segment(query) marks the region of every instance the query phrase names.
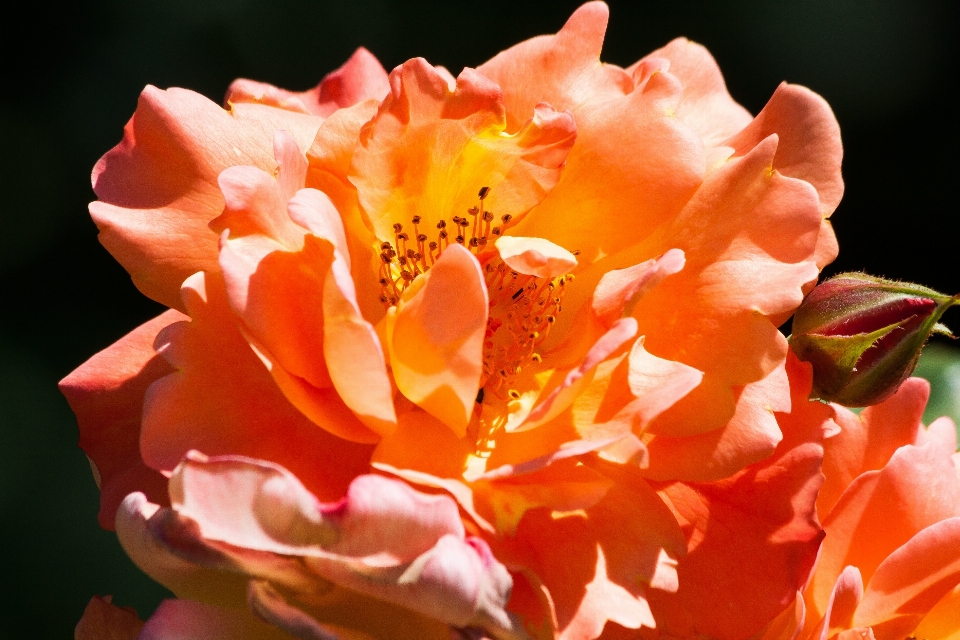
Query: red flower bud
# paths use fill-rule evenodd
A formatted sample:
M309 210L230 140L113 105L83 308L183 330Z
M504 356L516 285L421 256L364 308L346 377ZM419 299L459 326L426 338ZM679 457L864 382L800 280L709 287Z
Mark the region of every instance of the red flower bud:
M790 344L797 357L814 365L814 382L812 396L850 406L866 406L878 403L893 394L914 369L924 344L933 332L952 336L948 328L937 322L948 307L960 302L960 294L950 297L919 285L887 280L860 273L844 273L820 284L807 296L795 314Z

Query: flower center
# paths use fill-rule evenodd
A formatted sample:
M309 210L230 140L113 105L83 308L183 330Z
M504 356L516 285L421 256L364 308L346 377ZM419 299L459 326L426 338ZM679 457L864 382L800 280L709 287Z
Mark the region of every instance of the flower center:
M394 243L382 240L379 246L381 263L379 271L379 283L381 287L380 301L386 307L395 306L404 290L421 274L427 272L450 243L451 232L454 241L466 247L478 257L483 253L490 237L499 237L512 221L512 215L501 215L501 226L491 226L495 217L493 212L485 210L484 201L490 191L489 187L482 187L478 194L479 204L467 210L469 218L453 215L451 224L443 218L436 224L437 232L435 240L430 241L429 236L420 230L422 219L418 214L412 217L413 240L401 223L394 223Z
M401 223L393 224L394 242L380 241L380 255L379 282L381 286L380 301L387 307L395 306L406 288L420 275L428 271L452 240L471 250L483 268L490 304L483 350L483 368L477 400L478 405L495 397L503 401L518 400L521 394L511 385L524 366L542 361L537 349L545 340L560 311L565 288L574 277L571 273L552 279L518 273L504 263L496 249L487 246L489 238L499 238L512 223L512 215L500 216L500 226L492 226L495 216L483 206L490 187L482 187L478 194L478 204L468 209L466 217L453 216L450 223L442 218L436 225L437 233L434 241L421 231L422 217L416 214L412 219L413 235L408 234Z

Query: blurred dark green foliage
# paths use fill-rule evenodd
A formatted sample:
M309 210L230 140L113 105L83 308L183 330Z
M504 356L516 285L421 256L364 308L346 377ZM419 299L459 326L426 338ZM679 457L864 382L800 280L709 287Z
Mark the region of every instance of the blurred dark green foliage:
M458 4L441 0L275 0L140 1L83 0L69 3L21 3L0 25L0 194L0 293L0 478L7 594L0 605L0 638L68 638L90 595L110 593L145 617L163 594L124 559L114 536L96 527L97 493L83 455L76 447L76 426L54 383L79 363L161 309L138 294L123 271L96 242L96 232L84 209L91 198L88 173L98 157L116 143L144 84L190 87L218 101L232 78L244 76L299 90L311 86L363 44L389 68L416 54L454 70L476 65L522 38L556 31L579 2L494 0ZM875 274L920 282L951 293L960 288L954 256L958 227L955 202L945 185L957 174L957 121L947 97L957 75L957 3L946 0L808 0L789 2L611 0L612 17L604 59L624 66L680 34L704 43L718 59L734 97L756 113L781 80L807 84L834 104L845 137L847 194L835 216L842 256L828 272L863 269Z

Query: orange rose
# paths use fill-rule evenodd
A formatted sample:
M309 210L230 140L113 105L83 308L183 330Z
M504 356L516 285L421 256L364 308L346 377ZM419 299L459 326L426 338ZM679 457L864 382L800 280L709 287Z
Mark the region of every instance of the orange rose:
M766 638L825 638L895 640L907 637L944 640L960 635L960 465L955 425L950 418L940 418L925 429L920 420L930 392L928 382L912 377L887 401L864 410L860 416L834 404L841 431L825 442L824 472L827 477L816 503L826 534L811 580L794 604L768 631Z
M837 250L827 218L841 196L839 131L827 104L806 89L784 84L755 119L729 97L714 61L701 46L679 39L626 69L598 62L607 16L606 4L582 6L557 35L531 39L456 77L417 58L387 73L362 49L314 90L298 94L245 80L233 83L224 110L190 91L146 89L122 141L94 169L93 215L105 244L144 293L172 308L93 358L62 382L102 488L101 523L116 530L134 561L183 599L164 605L145 627L156 636L183 616L197 629L256 627L238 594L246 590L255 615L292 633L401 638L445 637L450 628L497 637L592 638L643 627L738 638L757 632L788 602L806 578L821 537L813 507L827 414L806 400L810 385L800 367L788 376L786 341L778 331ZM401 482L416 500L457 501L463 524L433 530L425 519L423 544L403 554L390 551L404 540L385 534L364 554L337 550L327 505L351 497L357 482ZM739 590L710 572L732 570L731 558L765 581L764 591ZM424 557L474 567L457 588ZM357 538L396 521L387 506ZM388 557L382 579L371 577L370 558Z

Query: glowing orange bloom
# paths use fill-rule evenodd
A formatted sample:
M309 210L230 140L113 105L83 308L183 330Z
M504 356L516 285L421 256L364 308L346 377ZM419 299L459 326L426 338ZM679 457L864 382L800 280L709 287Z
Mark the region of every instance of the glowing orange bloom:
M821 538L813 505L828 413L806 400L810 383L801 367L787 375L787 343L778 330L837 250L827 218L841 197L839 128L824 100L804 88L783 84L755 119L731 99L713 59L701 46L678 39L625 70L599 61L608 7L594 2L580 8L557 35L531 39L458 76L416 58L387 73L362 49L312 91L297 94L243 79L231 85L225 110L188 91L146 89L122 142L95 167L93 215L104 242L144 293L172 308L92 359L62 382L102 485L101 522L116 529L133 560L179 596L146 623L157 634L182 616L198 629L258 629L249 611L278 627L353 637L427 638L483 632L497 638L591 638L658 626L665 634L741 638L757 632L790 601L807 576ZM384 535L365 556L335 550L327 508L370 480L402 484L418 500L458 504L462 523L431 529L425 512L423 545L402 554L391 551L404 541ZM475 568L457 589L421 558L442 543L437 559ZM736 566L768 587L751 591L712 577ZM390 557L376 588L367 563ZM388 507L364 527L387 526L397 514ZM297 508L255 497L292 495Z
M825 441L824 484L816 503L826 534L813 575L793 607L784 612L767 633L767 638L826 638L894 640L909 637L944 640L960 637L960 500L960 462L955 425L950 418L940 418L925 428L920 420L930 392L928 382L912 377L888 400L864 410L860 416L834 404L841 431Z

